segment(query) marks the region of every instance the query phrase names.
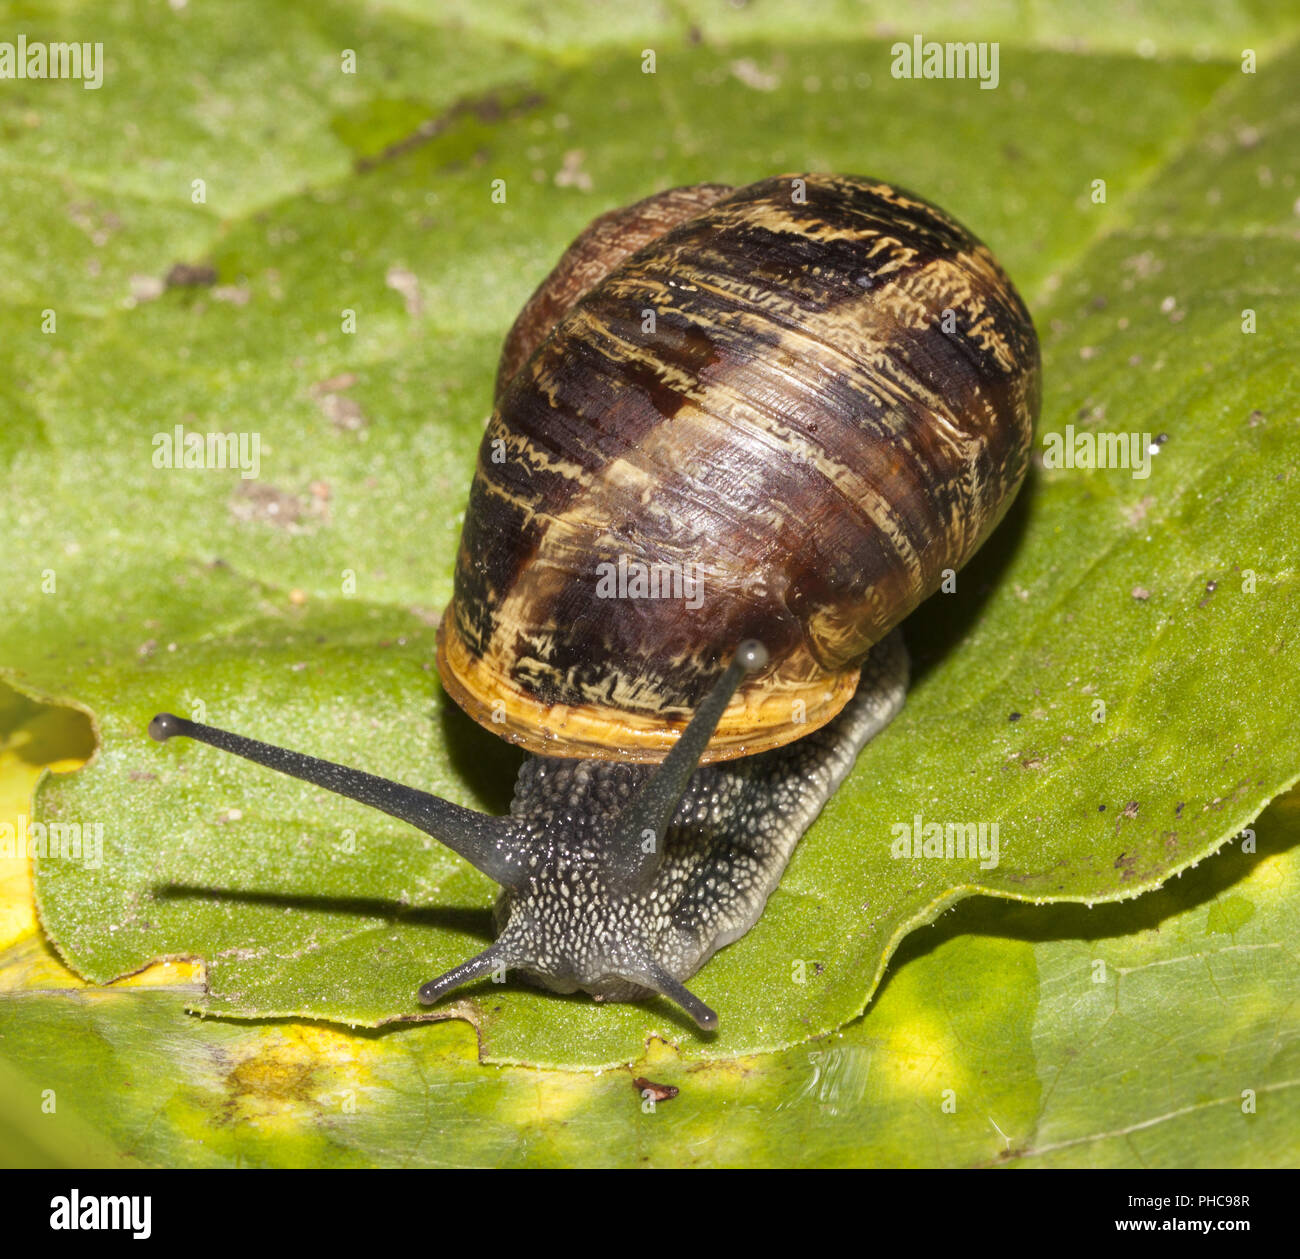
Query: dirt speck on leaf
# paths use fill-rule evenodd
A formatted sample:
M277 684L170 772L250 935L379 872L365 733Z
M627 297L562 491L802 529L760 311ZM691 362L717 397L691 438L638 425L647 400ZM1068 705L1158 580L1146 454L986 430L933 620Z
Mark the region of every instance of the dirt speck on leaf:
M358 432L368 427L369 421L358 402L340 393L328 393L317 400L321 410L334 428L342 432Z
M343 395L358 382L357 373L345 372L312 385L308 392L326 417L337 430L357 432L368 427L369 421L358 402Z
M164 281L167 288L208 287L216 283L217 276L215 268L208 264L194 264L176 261L168 271Z
M633 1080L633 1085L640 1097L644 1098L648 1097L655 1102L670 1100L678 1096L680 1091L678 1087L654 1082L642 1077L638 1077Z
M308 522L328 521L328 507L326 501L313 497L308 503L299 495L259 482L241 480L229 499L229 510L236 519L250 523L267 524L293 532L301 532Z

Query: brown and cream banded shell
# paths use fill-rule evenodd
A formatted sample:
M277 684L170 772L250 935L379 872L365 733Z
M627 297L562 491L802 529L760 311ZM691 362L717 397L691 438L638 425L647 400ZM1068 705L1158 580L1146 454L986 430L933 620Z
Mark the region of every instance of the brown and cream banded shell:
M597 219L572 246L517 319L502 354L494 409L479 455L456 567L454 593L439 633L439 669L448 692L486 728L541 755L661 761L742 640L761 639L771 659L764 673L732 700L703 759L724 760L783 745L830 721L852 696L868 650L969 558L1001 518L1024 476L1040 392L1038 343L1023 301L988 250L954 219L921 198L879 181L843 175L772 177L738 190L711 184L671 190ZM622 562L628 572L698 576L697 597L610 598L603 577Z

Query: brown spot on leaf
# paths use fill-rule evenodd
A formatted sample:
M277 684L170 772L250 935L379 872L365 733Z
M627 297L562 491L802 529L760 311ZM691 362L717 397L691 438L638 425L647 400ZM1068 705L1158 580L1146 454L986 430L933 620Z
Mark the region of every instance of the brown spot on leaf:
M195 264L175 262L169 270L164 281L167 288L192 287L206 287L215 284L217 277L216 269L208 264Z
M301 496L259 481L241 480L230 497L229 510L236 519L246 522L272 525L293 532L301 532L307 522L328 520L328 505L319 499L304 500Z
M492 124L521 117L542 104L545 98L539 93L531 92L508 104L503 101L500 93L489 93L482 97L457 102L441 114L424 121L411 133L390 145L376 155L358 158L354 164L357 171L363 173L405 154L429 142L463 118L473 116L483 123Z
M340 431L359 431L368 427L369 421L359 404L354 400L340 394L329 394L320 400L321 409L334 427Z
M359 378L355 373L348 372L314 384L309 390L310 395L315 399L322 412L338 431L359 431L368 427L369 421L359 404L354 400L344 395L344 391L354 386Z
M298 1060L273 1047L235 1063L223 1079L226 1095L221 1108L221 1123L234 1123L262 1120L306 1107L318 1108L314 1087L316 1071L309 1061Z

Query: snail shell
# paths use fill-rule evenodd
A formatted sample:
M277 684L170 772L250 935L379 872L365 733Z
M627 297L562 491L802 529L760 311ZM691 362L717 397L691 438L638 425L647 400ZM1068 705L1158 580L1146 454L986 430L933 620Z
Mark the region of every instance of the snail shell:
M1040 364L1033 324L1015 288L984 245L936 206L886 183L853 176L805 175L769 178L736 191L714 183L674 189L594 221L533 295L508 336L498 372L496 403L480 452L437 656L444 686L469 714L496 734L545 756L661 761L721 672L729 645L759 637L771 655L764 674L730 702L703 760L726 760L778 747L829 722L852 697L868 650L970 557L1001 518L1024 477L1040 395ZM698 575L703 598L607 598L610 565L632 572Z

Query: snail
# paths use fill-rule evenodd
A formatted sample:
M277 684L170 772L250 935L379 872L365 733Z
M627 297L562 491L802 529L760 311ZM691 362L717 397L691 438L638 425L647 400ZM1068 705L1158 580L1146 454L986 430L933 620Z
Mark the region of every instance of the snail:
M851 768L859 751L902 707L909 662L896 625L975 552L1003 516L1023 481L1041 389L1038 343L1024 303L986 247L932 203L880 181L839 175L771 177L738 190L713 183L669 190L594 220L529 300L506 338L456 561L453 596L438 628L438 667L445 690L478 723L527 750L508 816L483 815L407 786L163 713L149 724L156 740L183 734L366 803L425 830L500 884L493 945L418 990L425 1005L478 978L508 970L559 993L582 989L600 1001L668 997L708 1031L718 1015L684 985L710 956L756 923L797 842Z

